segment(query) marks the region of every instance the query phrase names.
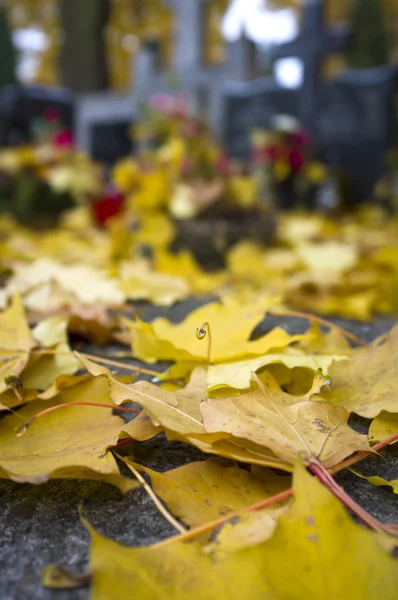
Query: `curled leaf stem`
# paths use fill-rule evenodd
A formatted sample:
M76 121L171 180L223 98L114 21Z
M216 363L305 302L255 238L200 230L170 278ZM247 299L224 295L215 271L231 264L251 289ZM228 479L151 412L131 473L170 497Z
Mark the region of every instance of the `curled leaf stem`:
M288 309L270 308L268 312L276 316L284 316L302 318L306 319L310 321L318 323L325 326L330 329L334 329L343 335L343 336L352 341L359 346L365 346L366 344L354 334L339 326L321 317L307 313Z
M207 353L207 361L210 366L211 362L211 356L212 340L210 323L208 322L204 322L201 326L201 327L196 330L196 337L200 340L204 339L207 335L208 342Z
M62 404L48 408L38 413L32 417L21 426L16 428L17 435L20 436L25 433L27 429L31 426L33 422L47 414L60 409L65 408L72 406L87 406L122 411L138 414L141 411L139 410L126 407L122 407L115 405L108 405L96 403L82 402L77 401L73 402Z

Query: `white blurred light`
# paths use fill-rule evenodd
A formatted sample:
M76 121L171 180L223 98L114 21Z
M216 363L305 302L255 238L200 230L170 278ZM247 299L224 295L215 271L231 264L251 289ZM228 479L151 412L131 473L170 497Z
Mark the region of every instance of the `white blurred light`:
M276 60L274 67L275 71L275 77L278 83L283 87L292 89L296 89L302 86L304 75L304 66L302 61L297 58L288 58L284 59Z
M19 80L26 83L31 82L34 78L39 68L40 62L40 55L49 47L49 39L41 29L33 27L16 29L13 34L13 40L15 47L19 50L17 70Z
M295 11L290 9L274 10L270 10L267 4L267 0L233 0L224 18L222 26L223 35L229 42L236 41L244 32L251 41L260 44L277 44L290 41L298 35L298 23Z
M25 52L33 53L38 52L44 52L48 47L48 39L44 32L38 28L30 27L31 28L19 29L15 30L13 34L13 41L18 50Z

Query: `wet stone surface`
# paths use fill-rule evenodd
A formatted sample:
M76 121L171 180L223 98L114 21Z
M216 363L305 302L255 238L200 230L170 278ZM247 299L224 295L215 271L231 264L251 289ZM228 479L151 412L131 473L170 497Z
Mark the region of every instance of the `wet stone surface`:
M88 567L89 536L79 517L78 508L82 503L84 515L100 533L128 546L152 544L175 533L172 527L159 513L143 490L133 490L124 496L115 488L105 483L68 480L51 481L38 487L0 480L0 600L86 600L89 596L88 588L72 591L52 591L43 589L40 583L41 569L49 563L58 563L73 571L83 572ZM138 462L160 471L180 466L194 460L205 460L206 456L194 448L175 442L166 441L161 435L155 439L144 443L127 445L122 452L133 457ZM375 487L347 470L336 477L345 490L369 512L384 522L398 522L398 498L389 487ZM356 471L367 476L376 474L388 480L398 479L398 445L383 450L382 457L370 457L354 467ZM371 324L333 320L367 342L388 331L394 323L390 318L378 318ZM195 307L203 302L193 300L163 311L142 305L142 318L149 320L160 314L178 322ZM279 324L291 333L302 332L308 327L307 321L300 319L267 317L254 334L259 335ZM85 351L102 356L114 352L115 348L86 346ZM352 425L366 432L367 421L354 419Z

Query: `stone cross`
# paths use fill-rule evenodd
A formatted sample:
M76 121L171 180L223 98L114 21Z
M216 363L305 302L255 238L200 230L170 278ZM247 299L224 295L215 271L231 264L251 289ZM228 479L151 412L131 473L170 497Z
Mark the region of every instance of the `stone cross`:
M251 79L254 75L254 56L253 45L250 41L243 37L236 41L227 45L226 59L224 63L218 67L207 66L203 61L205 28L205 15L206 3L212 0L162 0L173 8L175 15L175 40L174 67L178 84L182 91L187 93L196 110L207 112L212 126L220 134L223 109L223 84L226 80L237 81L243 81ZM153 94L167 90L167 72L161 68L159 58L160 48L154 44L143 44L142 50L135 61L135 88L134 95L143 102Z
M321 78L322 61L326 55L343 50L347 47L351 35L347 26L338 26L331 28L326 27L324 17L324 0L307 0L304 4L302 14L303 18L301 32L295 40L275 47L270 51L273 59L293 57L299 57L304 63L304 79L300 96L299 116L306 127L310 125L316 104L317 92Z
M167 0L172 6L176 15L175 56L175 65L177 73L182 75L191 72L196 72L203 67L203 50L204 38L205 16L205 6L208 0Z

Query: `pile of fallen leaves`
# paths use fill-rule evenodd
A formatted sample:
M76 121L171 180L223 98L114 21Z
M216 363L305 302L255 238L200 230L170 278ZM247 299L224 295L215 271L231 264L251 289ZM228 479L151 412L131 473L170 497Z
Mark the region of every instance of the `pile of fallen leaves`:
M192 296L213 296L242 305L274 298L277 305L320 314L367 320L377 314L396 314L398 310L398 222L392 219L387 222L376 209L367 209L336 222L320 215L286 213L280 216L277 234L272 245L267 247L245 240L234 246L226 255L226 268L210 272L203 270L189 250L173 253L169 249L175 235L174 223L161 211L142 214L136 227L131 213L110 220L104 230L93 227L89 209L83 207L65 215L59 229L37 232L21 227L7 217L0 218L0 237L1 273L5 286L0 291L0 306L4 307L15 292L20 292L25 307L34 321L50 315L62 314L91 323L89 329L105 327L112 331L115 325L109 317L109 308L123 308L128 303L141 300L160 306L168 306Z
M119 339L132 341L131 356L147 364L170 360L171 366L159 373L147 367L134 367L106 358L97 358L70 350L67 333L71 315L61 314L40 318L36 326L30 327L20 294L16 291L0 316L0 409L6 414L0 421L0 477L35 484L62 478L101 480L116 486L124 493L143 486L164 517L176 528L176 535L151 547L127 548L100 536L82 516L91 536L90 571L86 574L70 574L57 565L45 570L43 584L57 588L74 588L90 581L92 599L129 598L133 590L136 598L302 598L342 598L348 589L356 598L395 598L398 572L394 551L397 545L398 526L382 524L358 505L334 480L333 474L398 440L398 375L397 370L398 328L367 346L333 324L325 333L315 316L307 333L292 336L278 326L254 340L252 333L270 310L281 310L274 298L259 298L243 304L231 298L195 309L178 325L159 317L151 323L125 318ZM146 441L160 434L193 445L211 457L161 474L120 456L131 470L132 479L122 476L117 465L118 448L128 441ZM55 270L47 282L15 273L25 285L24 302L43 286L55 286L59 296L79 298L90 290L88 275L77 278L77 267L63 265L58 281ZM360 434L349 425L352 414L372 419L368 435ZM93 280L91 301L95 304L95 289L116 292L118 280ZM398 483L378 478L376 459L370 483L398 488ZM156 383L138 379L142 373L156 377ZM366 527L352 521L346 508L356 515ZM121 367L132 375L117 375ZM134 418L125 423L120 413Z
M91 534L92 544L89 573L77 575L52 566L44 574L45 586L74 588L91 579L92 599L140 598L323 598L340 598L349 591L356 598L395 598L398 572L394 551L397 545L398 526L383 524L366 512L336 482L333 475L398 440L398 327L369 345L321 317L300 312L368 319L377 314L397 313L398 266L397 223L384 221L377 211L364 211L337 222L317 215L282 214L275 243L266 248L245 240L233 248L226 257L226 268L215 273L203 270L189 251L173 254L168 250L175 234L172 221L162 212L141 213L139 227L133 227L132 213L111 219L102 230L93 227L88 208L82 207L64 216L59 229L33 232L4 217L0 222L1 279L0 311L0 477L33 484L64 478L100 480L116 486L124 493L143 486L164 517L176 528L176 536L148 548L125 548L100 536L82 517ZM119 447L151 439L158 435L194 446L210 457L162 474L119 456ZM205 303L176 324L163 317L147 322L141 317L142 301L163 307L201 295ZM308 316L309 331L292 336L279 326L257 336L258 326L267 315ZM112 342L127 362L72 351L71 335L98 345ZM371 421L368 435L358 433L351 425L356 414ZM398 483L378 477L376 458L370 484L388 486L397 493ZM125 460L132 478L121 475L117 460ZM346 509L363 523L354 524Z

